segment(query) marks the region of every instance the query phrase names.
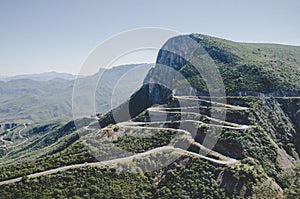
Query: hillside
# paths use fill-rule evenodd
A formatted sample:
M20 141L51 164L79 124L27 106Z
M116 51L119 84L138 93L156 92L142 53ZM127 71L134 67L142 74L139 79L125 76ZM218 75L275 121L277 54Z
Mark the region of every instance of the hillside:
M246 92L254 94L257 93L263 93L267 95L277 96L284 95L290 96L299 95L300 89L300 47L296 46L289 46L274 44L255 44L239 43L198 34L192 34L190 37L197 40L203 49L207 51L208 55L213 59L219 70L221 75L228 95L233 95L242 94ZM179 69L188 79L195 88L206 91L208 90L201 84L202 81L197 74L193 74L193 68L189 63Z
M175 118L164 125L165 131L137 128L128 124L113 125L98 131L95 125L95 119L88 119L77 121L84 127L76 129L74 123L65 121L25 126L21 126L3 136L6 140L10 139L11 143L6 143L2 149L1 168L1 181L69 165L79 165L51 175L42 175L35 180L25 180L18 183L1 186L1 193L10 198L19 197L18 192L30 197L33 192L40 197L54 197L58 194L63 197L74 195L82 197L88 197L87 192L93 197L98 197L102 194L111 194L110 198L122 193L129 197L138 198L142 192L149 197L168 197L172 195L181 195L184 190L189 197L192 192L198 196L223 198L235 195L248 196L256 194L262 194L260 184L265 187L264 191L268 190L268 194L280 196L278 186L285 190L285 194L293 194L297 185L293 172L290 172L290 168L299 168L294 160L298 160L298 154L292 141L296 131L284 115L276 114L281 111L276 104L276 99L258 99L254 97L232 97L229 101L233 104L250 108L243 110L236 109L228 110L228 123L216 128L223 130L220 139L208 156L213 159L198 158L196 154L202 147L196 143L201 144L209 123L204 113L208 110L203 106L201 110L202 115L199 120L204 123L195 123L191 125L197 130L192 142L186 138L191 147L180 144L176 138L180 133L167 128L177 129L178 123ZM170 148L164 152L159 150L140 157L118 162L118 158L122 158L124 154L115 149L125 149L136 154L141 154L163 146L174 146L192 153L186 154L182 152L174 153ZM162 168L156 163L163 157L171 158L171 165ZM149 122L149 117L146 111L137 117L133 121ZM75 188L80 178L89 179L83 188ZM229 128L236 123L249 126L251 128ZM239 162L226 165L227 157L233 158ZM101 162L95 164L95 153L98 160L106 161L110 159L116 160L109 163ZM140 123L141 127L148 124L155 129L159 123ZM156 166L159 170L149 171L144 174L140 172ZM84 146L87 142L95 151L88 151ZM108 191L109 184L116 184L112 190ZM110 183L103 183L102 179L111 179ZM170 184L172 178L176 179L177 184ZM123 192L132 186L133 192ZM216 163L212 160L221 160L224 164ZM124 172L124 170L133 171L138 171L138 173ZM60 187L64 187L64 193L59 192ZM146 135L142 137L136 136L137 133ZM187 116L190 120L195 117ZM85 136L78 137L78 133ZM22 137L18 136L21 130ZM295 99L297 104L300 99ZM90 126L87 130L84 126ZM93 164L85 164L89 161ZM144 164L150 164L147 168ZM96 185L91 187L89 183ZM188 125L186 130L192 126ZM202 179L198 183L197 179Z
M20 124L0 134L2 144L0 148L0 195L6 198L34 197L41 198L295 198L299 197L300 169L299 159L300 153L300 128L298 123L300 106L299 79L293 79L299 72L299 47L263 44L246 44L233 42L202 35L193 34L171 38L161 49L157 58L157 65L149 71L141 88L132 95L129 99L100 118L88 117L74 121L62 120L31 124ZM196 66L208 67L202 56L207 52L220 72L224 83L224 91L228 96L207 96L207 87L203 86L205 81L198 72ZM194 57L203 62L197 63L191 61ZM212 93L223 88L212 87Z

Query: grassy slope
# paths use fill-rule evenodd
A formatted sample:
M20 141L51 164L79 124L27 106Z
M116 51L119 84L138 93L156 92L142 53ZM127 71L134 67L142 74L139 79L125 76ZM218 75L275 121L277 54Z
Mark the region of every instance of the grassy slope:
M269 93L279 91L300 92L300 47L271 44L255 44L239 43L198 34L193 34L194 37L202 39L199 44L205 49L212 58L220 71L227 93L232 93L238 91L254 91L264 93ZM202 90L207 90L207 89L203 81L197 73L193 70L192 66L188 64L179 70L185 75L195 88Z

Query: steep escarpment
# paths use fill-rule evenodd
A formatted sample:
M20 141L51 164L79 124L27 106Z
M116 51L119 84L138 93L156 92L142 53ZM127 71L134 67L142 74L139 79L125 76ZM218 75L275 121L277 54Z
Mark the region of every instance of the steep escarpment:
M261 126L276 140L282 143L282 146L290 156L295 157L299 156L299 148L296 144L299 139L299 128L298 124L299 112L299 107L296 107L298 102L289 103L285 100L281 99L269 99L261 101L259 97L286 96L298 96L300 89L300 47L265 44L249 44L233 42L198 34L193 34L175 37L168 40L159 51L155 67L150 70L144 81L144 85L125 103L112 111L99 121L102 127L112 123L128 120L135 117L149 107L156 104L165 104L171 102L173 94L178 95L208 95L208 89L207 82L199 72L203 71L203 66L209 67L213 65L218 69L223 81L225 90L227 95L238 96L254 96L258 97L256 103L252 102L251 106L257 107L256 117L251 119L256 121ZM237 97L229 99L231 104L240 104L242 100ZM194 58L207 54L211 59L195 59L203 63L196 63ZM227 118L231 117L236 120L241 116L236 117L229 114ZM260 108L255 105L260 104ZM236 147L237 150L242 147ZM239 158L242 154L237 155ZM199 66L202 67L199 71Z
M205 143L205 137L211 132L220 132L218 139L212 150L227 157L237 159L240 163L220 170L215 181L223 188L228 195L264 197L264 193L259 191L265 187L272 192L267 194L278 197L290 189L294 190L296 168L299 161L299 130L299 102L296 97L292 103L290 96L299 96L300 86L300 48L280 45L260 44L250 44L238 43L197 34L192 34L169 39L159 52L155 67L151 69L145 79L142 88L131 97L129 101L108 114L99 121L103 127L109 124L132 119L140 124L132 124L131 128L136 129L135 125L141 125L146 126L151 124L151 112L167 113L167 123L152 124L169 129L173 128L191 132L192 127L197 130L192 132L196 144L191 142L187 150L196 153L201 151L201 144ZM151 149L153 145L147 142L152 139L159 143L169 143L160 138L135 139L131 137L118 140L127 151L132 146L136 151ZM185 107L177 112L179 101L178 96L187 96L187 100L200 100L196 105L201 107L197 110L201 116L194 114L183 116L183 112L193 107ZM216 100L227 101L225 122L221 122L213 114L211 102ZM220 76L223 87L216 87L206 84L214 80L218 81ZM214 92L224 89L224 96L210 97L204 97ZM179 125L178 120L186 122L196 121L196 123ZM159 108L148 108L158 104L165 104ZM215 127L208 128L213 119ZM182 146L182 142L175 146ZM287 99L281 98L288 95ZM173 175L167 178L173 179ZM146 139L147 144L143 144Z
M194 51L198 48L198 40L195 40L195 38L185 35L186 36L180 36L169 39L162 47L159 52L155 66L148 73L144 80L143 85L139 90L130 97L130 99L118 107L111 111L103 118L99 121L101 126L105 126L111 123L116 123L116 121L125 121L136 116L147 108L153 105L158 104L164 104L170 102L170 99L174 90L179 88L175 86L174 81L175 79L179 80L183 80L186 78L178 71L187 64L189 59L193 56ZM180 85L180 90L184 92L191 93L192 86Z
M114 114L111 111L108 117L104 119L110 122L102 122L102 126L113 121L113 116L120 117L118 113L128 112L128 106L130 109L130 114L125 114L129 117L123 118L134 117L138 113L150 106L156 104L163 104L168 101L172 93L180 95L209 95L212 91L211 87L224 87L225 94L236 96L257 96L261 97L280 96L298 96L300 92L300 47L268 44L250 44L233 42L204 35L196 34L178 36L170 39L163 45L158 54L156 64L149 72L144 81L144 85L132 96L128 102L115 109ZM143 96L143 104L140 106L130 105L141 99L139 96ZM219 81L217 85L210 85L209 79ZM216 68L215 72L211 72L212 68Z

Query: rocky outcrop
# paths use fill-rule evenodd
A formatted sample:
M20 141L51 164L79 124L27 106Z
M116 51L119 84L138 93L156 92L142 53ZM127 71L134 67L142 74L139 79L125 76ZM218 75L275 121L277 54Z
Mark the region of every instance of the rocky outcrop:
M251 195L251 193L249 189L247 189L246 183L245 179L238 179L234 177L233 173L232 173L228 171L222 171L219 175L217 181L218 185L225 189L226 193L229 195L236 195L244 197Z

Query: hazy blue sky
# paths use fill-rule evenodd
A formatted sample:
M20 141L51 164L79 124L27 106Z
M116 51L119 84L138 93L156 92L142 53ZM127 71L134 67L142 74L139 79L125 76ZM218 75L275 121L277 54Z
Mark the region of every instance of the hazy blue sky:
M250 0L246 1L240 0L211 0L207 1L193 0L154 0L148 1L134 0L120 1L109 0L105 1L73 0L0 0L0 75L28 73L48 71L54 71L77 73L82 63L94 47L105 39L122 31L140 27L160 27L173 29L185 33L196 32L238 41L255 42L267 42L300 45L300 0Z

